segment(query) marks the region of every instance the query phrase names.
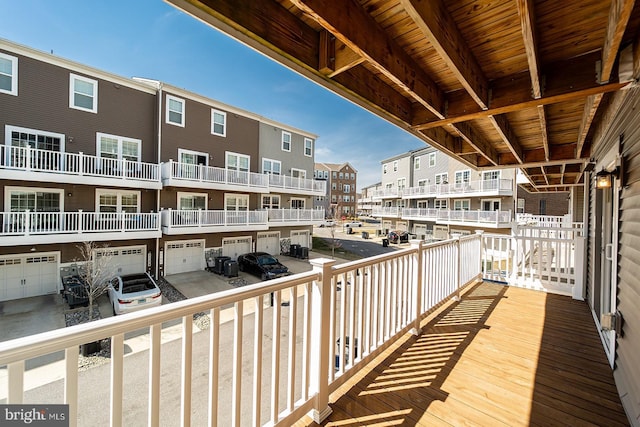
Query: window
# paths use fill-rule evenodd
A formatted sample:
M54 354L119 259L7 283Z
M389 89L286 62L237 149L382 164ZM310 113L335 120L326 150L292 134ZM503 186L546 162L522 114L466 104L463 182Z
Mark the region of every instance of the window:
M340 172L339 175L339 179L344 179L344 175L343 172Z
M481 202L482 210L485 211L499 211L500 209L500 200L498 199L483 199Z
M103 213L111 213L120 212L135 213L139 212L140 191L115 190L101 189L96 189L96 211Z
M398 168L398 163L399 162L395 161L393 163L393 171L396 172L397 172Z
M343 185L341 182L339 185L339 190L342 191L343 191Z
M18 95L18 58L1 53L0 54L0 93L3 93L16 96Z
M324 171L324 178L327 179L329 178L329 174L328 171Z
M459 211L459 210L463 210L467 211L470 210L470 200L468 199L461 199L457 200L454 200L454 210Z
M226 152L226 168L230 170L246 172L250 171L249 170L250 160L250 156L230 152Z
M97 149L98 157L105 159L127 160L139 163L141 154L141 140L119 136L101 133L97 133Z
M265 174L280 175L281 173L281 162L277 160L267 159L268 158L263 158L262 167L262 173Z
M291 198L290 203L291 209L304 209L305 207L305 199L293 198Z
M337 185L334 181L332 184L332 189L335 190L337 189Z
M209 157L207 153L198 152L189 150L182 149L178 149L178 154L179 162L183 164L190 165L204 165L204 166L208 165L208 159Z
M386 189L389 190L393 188L393 183L387 183L385 186Z
M448 173L443 173L439 174L436 174L435 177L435 184L448 184Z
M433 153L429 153L428 159L429 165L429 167L434 167L436 164L436 154L435 152Z
M226 113L218 110L212 109L211 114L211 134L224 137L226 136Z
M189 193L177 192L178 204L178 210L196 210L200 209L205 210L207 209L207 193Z
M62 189L53 189L29 187L22 188L20 187L5 187L5 206L8 206L11 212L23 212L28 210L31 212L59 212L63 211L63 197L64 193Z
M312 140L308 138L304 138L304 155L310 157L312 157Z
M291 168L291 176L295 178L300 178L305 179L306 177L306 170Z
M336 203L335 202L337 201L337 197L336 195L332 195L332 202Z
M64 152L64 145L65 135L61 134L16 127L7 125L5 128L5 144L15 147L7 151L7 160L11 166L18 167L26 167L29 160L30 167L34 169L59 171L60 156L49 153L32 153L29 159L24 148L28 147L33 149L44 150L52 152Z
M351 188L349 184L345 184L343 187L343 189L345 193L349 193L351 190Z
M406 186L406 178L399 178L397 181L398 189L401 190L405 188Z
M69 104L70 108L76 109L89 112L97 113L97 107L98 81L70 73L70 95Z
M343 196L343 201L345 202L349 202L350 198L348 195L344 195L346 196Z
M355 196L351 196L351 202L355 202Z
M387 172L387 164L384 164L383 167L383 174L386 174Z
M418 201L417 204L417 208L421 209L425 209L428 208L428 204L427 201Z
M352 173L349 175L351 176L351 180L355 180L355 175L356 174Z
M332 177L333 179L337 179L337 172L335 171L332 172Z
M290 152L291 150L291 134L283 131L282 134L282 151L285 151Z
M422 179L418 181L418 186L421 187L427 186L426 185L427 183L427 179Z
M546 199L541 199L539 202L539 215L546 215Z
M520 213L524 213L525 205L525 199L523 198L518 198L517 201L517 211Z
M167 123L183 127L185 126L185 100L169 95L166 95L166 123Z
M418 157L414 159L414 168L415 170L419 170L420 168L420 157Z
M280 196L278 195L263 195L261 199L262 201L261 208L264 209L279 209L280 207Z
M459 184L468 183L470 182L470 170L465 170L461 171L456 171L455 174L455 184Z
M436 199L435 202L434 207L437 209L446 209L448 208L448 204L446 199Z
M499 188L500 171L487 171L482 173L483 179L482 186L483 190L498 190Z
M225 210L238 211L248 211L249 197L250 196L241 194L233 194L227 193L229 194L225 194Z

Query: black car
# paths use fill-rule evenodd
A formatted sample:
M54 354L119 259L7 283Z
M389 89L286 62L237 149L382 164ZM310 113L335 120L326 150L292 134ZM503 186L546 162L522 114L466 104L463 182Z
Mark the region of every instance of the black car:
M267 280L288 275L288 268L282 264L273 256L265 252L254 252L238 256L238 266L240 271L248 272L259 277L263 280Z

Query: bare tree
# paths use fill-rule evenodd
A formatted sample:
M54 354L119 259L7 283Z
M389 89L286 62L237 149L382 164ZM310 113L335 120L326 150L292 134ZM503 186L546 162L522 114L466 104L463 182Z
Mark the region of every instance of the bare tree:
M88 299L89 306L89 321L93 320L93 308L94 302L108 290L111 280L115 274L114 268L111 264L112 254L107 250L99 250L104 249L108 246L101 246L93 242L84 242L76 246L80 253L80 261L82 264L78 270Z
M340 204L339 202L331 205L332 211L332 217L334 218L334 222L330 227L330 235L331 237L329 241L329 247L331 248L332 256L335 260L335 250L342 246L341 240L337 239L335 234L337 225L336 222L337 213L340 212Z

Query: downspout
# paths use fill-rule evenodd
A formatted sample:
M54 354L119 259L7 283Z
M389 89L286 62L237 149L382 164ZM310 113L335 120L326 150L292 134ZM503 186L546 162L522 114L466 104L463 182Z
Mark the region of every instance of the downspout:
M159 81L157 91L158 105L157 128L157 163L159 168L160 178L160 182L162 183L161 175L162 171L161 162L161 154L162 122L162 97L163 93L162 88L162 83ZM159 279L159 258L160 238L156 238L155 263L155 277ZM160 203L160 199L162 188L156 190L156 204L157 202L156 211L159 216L159 221L161 221ZM162 231L162 227L160 223L160 227Z

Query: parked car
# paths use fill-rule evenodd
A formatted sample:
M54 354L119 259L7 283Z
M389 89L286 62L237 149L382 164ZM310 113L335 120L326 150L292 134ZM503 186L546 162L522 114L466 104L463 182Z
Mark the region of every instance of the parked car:
M358 227L362 227L362 223L359 221L348 221L342 224L344 225L342 226L347 227L353 228Z
M238 263L240 271L247 272L261 278L262 281L284 276L289 274L288 268L282 264L273 256L265 252L254 252L238 256Z
M330 219L326 219L318 226L323 227L333 227L336 225L334 220Z
M388 238L390 243L407 243L409 240L409 233L405 231L392 231L388 234L387 238Z
M113 313L116 315L130 312L142 309L161 305L162 301L162 295L161 291L151 276L147 273L132 274L119 276L112 279L108 292L109 298L113 308Z

